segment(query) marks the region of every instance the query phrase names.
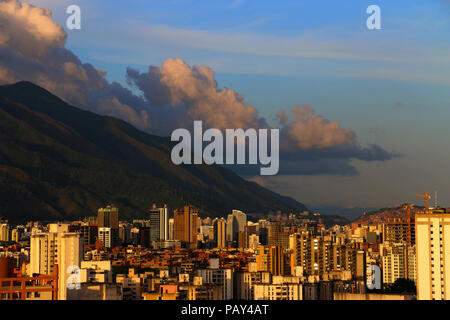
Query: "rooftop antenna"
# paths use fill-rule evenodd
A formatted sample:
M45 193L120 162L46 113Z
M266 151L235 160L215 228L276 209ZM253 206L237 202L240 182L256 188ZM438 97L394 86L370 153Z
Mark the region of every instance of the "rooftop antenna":
M435 191L435 208L439 207L438 206L438 193L439 192Z

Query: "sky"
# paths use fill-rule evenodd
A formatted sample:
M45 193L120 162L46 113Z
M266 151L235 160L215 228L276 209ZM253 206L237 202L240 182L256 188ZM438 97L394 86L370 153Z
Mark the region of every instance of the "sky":
M140 0L118 1L88 0L29 0L32 5L50 9L52 13L0 10L0 20L17 23L17 31L6 37L0 33L0 44L5 50L0 55L8 58L0 72L0 83L16 80L36 80L73 104L101 113L121 117L149 133L168 135L165 129L182 124L187 114L190 120L200 118L211 126L222 127L233 125L247 127L282 126L281 143L286 145L285 158L291 159L278 176L250 178L255 182L302 202L308 206L385 207L407 202L423 204L417 193L438 191L440 205L450 205L450 142L450 1L436 0L357 1L245 0L168 0L162 1ZM81 9L81 30L68 30L66 7L76 3ZM368 30L366 8L374 3L381 8L381 30ZM32 39L41 50L32 50L14 42L13 36L17 39ZM78 87L70 91L58 85L62 79ZM30 65L37 60L41 64L19 71L20 65ZM281 123L281 115L288 117L289 123ZM62 65L65 75L58 73Z

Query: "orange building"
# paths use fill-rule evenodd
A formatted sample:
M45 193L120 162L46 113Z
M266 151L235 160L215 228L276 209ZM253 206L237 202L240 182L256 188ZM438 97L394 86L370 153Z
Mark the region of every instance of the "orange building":
M256 257L257 271L268 272L274 275L284 275L284 257L283 248L280 246L259 246Z
M57 300L58 294L58 266L54 265L51 275L40 275L33 277L22 277L21 273L14 273L13 262L12 258L6 257L8 258L0 258L0 300Z
M183 208L175 209L174 212L174 239L185 243L190 248L197 248L198 220L198 209L192 206L184 206Z

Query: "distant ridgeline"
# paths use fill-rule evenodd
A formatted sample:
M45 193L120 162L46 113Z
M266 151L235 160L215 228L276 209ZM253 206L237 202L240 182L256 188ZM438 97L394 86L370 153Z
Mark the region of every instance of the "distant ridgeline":
M148 209L155 203L168 205L171 211L188 203L198 207L202 216L224 216L234 209L250 212L300 212L306 210L305 206L291 198L282 196L244 179L227 169L213 165L177 166L172 163L170 154L173 144L169 139L144 133L124 121L112 117L100 115L73 107L40 87L28 82L19 83L0 87L0 215L12 221L32 219L51 220L96 215L97 209L113 202L120 210L120 219L148 217Z

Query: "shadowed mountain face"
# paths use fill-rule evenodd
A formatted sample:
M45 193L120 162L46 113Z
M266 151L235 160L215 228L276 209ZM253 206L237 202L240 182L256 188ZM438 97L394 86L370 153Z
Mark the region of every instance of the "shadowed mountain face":
M13 221L28 219L55 219L72 218L94 215L99 207L112 203L119 207L120 218L147 217L147 210L154 203L160 204L167 203L171 209L189 203L199 207L201 215L224 216L234 209L239 209L245 212L258 212L304 210L305 206L292 199L280 196L240 177L231 171L218 166L197 165L179 166L172 164L170 154L173 144L170 139L147 134L116 118L99 115L73 107L47 91L29 82L20 82L16 84L0 87L0 215Z

